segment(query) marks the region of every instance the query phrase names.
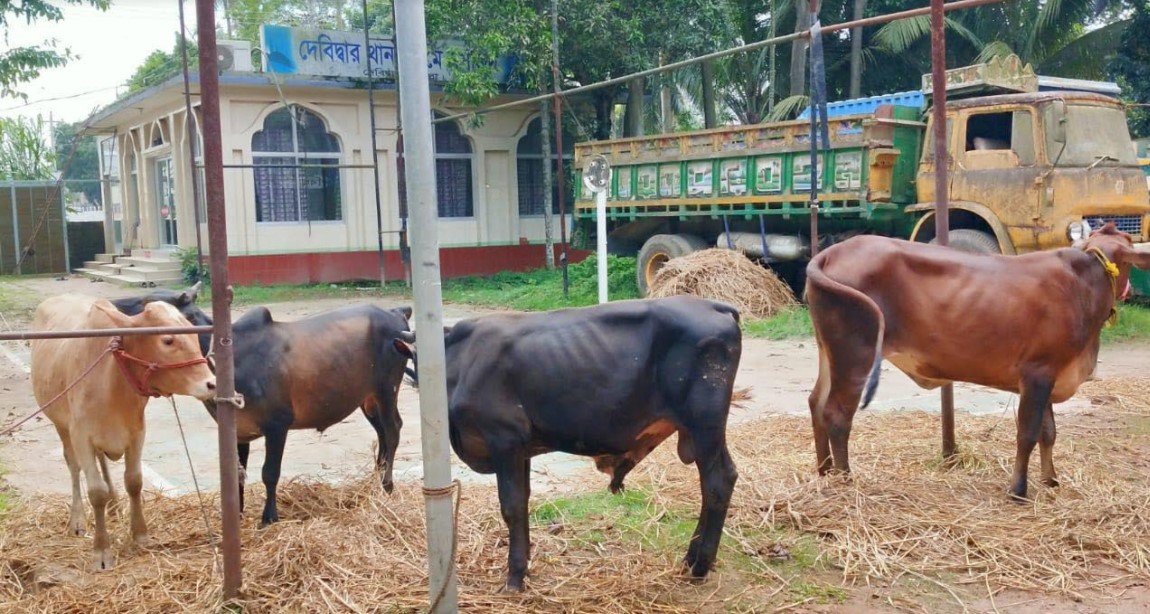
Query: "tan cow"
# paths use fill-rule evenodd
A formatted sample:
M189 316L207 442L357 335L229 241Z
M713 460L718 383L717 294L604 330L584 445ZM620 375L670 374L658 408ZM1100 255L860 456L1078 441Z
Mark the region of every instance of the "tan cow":
M141 458L145 435L144 413L149 396L190 395L202 400L213 397L216 379L204 361L195 334L128 335L112 339L105 337L34 340L31 344L31 374L35 397L40 407L52 401L44 412L57 429L71 476L73 495L69 530L78 536L85 532L86 520L80 494L80 473L83 469L95 518L94 567L99 570L111 569L114 563L105 522L106 505L115 497L106 461L125 458L124 485L130 499L131 535L138 546L149 543L141 502L142 478ZM66 294L48 298L37 307L33 322L34 330L51 331L191 325L174 306L163 302L150 302L138 316L126 316L108 301L84 295Z
M874 396L884 357L922 387L931 390L952 382L967 382L1019 394L1015 467L1010 494L1021 501L1027 497L1028 462L1036 443L1040 448L1042 483L1057 486L1052 454L1056 431L1052 405L1070 399L1096 366L1101 329L1116 314L1115 305L1126 295L1131 267L1150 270L1150 253L1134 249L1131 237L1108 223L1074 247L1010 256L975 254L945 247L876 236L856 236L820 252L808 265L806 294L819 351L819 375L809 399L819 474L834 470L849 474L848 441L856 408L865 408Z

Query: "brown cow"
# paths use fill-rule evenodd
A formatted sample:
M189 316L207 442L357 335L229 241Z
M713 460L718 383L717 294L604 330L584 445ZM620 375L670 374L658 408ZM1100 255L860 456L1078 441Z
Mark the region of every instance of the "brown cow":
M1128 283L1130 268L1150 269L1150 254L1133 250L1131 237L1107 224L1074 247L1010 256L973 254L946 247L875 236L857 236L820 252L808 265L806 295L819 349L819 377L809 398L819 474L833 468L849 475L848 441L855 408L868 406L877 386L881 362L885 357L922 387L930 390L957 380L1020 394L1017 425L1017 450L1011 495L1020 501L1026 497L1028 460L1036 443L1040 444L1042 481L1049 486L1058 485L1051 456L1056 434L1052 405L1068 400L1094 369L1099 349L1099 334Z
M83 469L95 518L94 567L101 570L113 568L114 561L105 524L105 508L114 495L106 460L125 458L124 486L130 498L131 534L138 546L149 542L141 505L142 475L141 458L145 435L144 410L150 396L182 394L206 400L214 394L215 380L202 355L195 334L170 335L155 334L118 337L43 339L31 342L31 376L36 400L57 429L71 476L73 494L69 527L72 534L83 535L86 524L80 493L80 473ZM138 316L126 316L108 301L84 295L66 294L48 298L37 307L33 322L34 330L54 331L191 325L174 306L164 302L149 302Z

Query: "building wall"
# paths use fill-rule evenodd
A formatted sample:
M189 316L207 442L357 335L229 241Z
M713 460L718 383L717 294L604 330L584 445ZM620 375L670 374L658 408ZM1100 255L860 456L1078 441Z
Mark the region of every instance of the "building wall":
M222 151L225 165L238 165L224 170L227 230L234 280L319 282L378 276L377 227L368 99L364 90L261 85L245 86L221 86ZM440 218L438 228L444 275L487 273L543 265L543 216L519 216L516 147L536 114L534 107L487 114L481 126L459 126L470 145L474 216L463 218ZM252 140L270 114L285 106L285 102L298 105L319 116L340 145L340 164L365 166L339 169L342 215L340 221L257 222L253 161ZM156 160L172 158L179 247L193 247L196 243L191 163L183 100L170 95L145 100L137 117L116 127L125 250L160 247L160 219L157 211ZM403 276L399 258L400 207L396 94L387 90L375 92L380 201L384 248L391 278ZM441 106L437 93L431 103L437 112L449 114L457 111ZM138 161L134 184L130 172L132 154ZM207 225L204 219L201 228L206 252ZM157 134L162 142L152 145ZM131 197L134 185L138 199Z

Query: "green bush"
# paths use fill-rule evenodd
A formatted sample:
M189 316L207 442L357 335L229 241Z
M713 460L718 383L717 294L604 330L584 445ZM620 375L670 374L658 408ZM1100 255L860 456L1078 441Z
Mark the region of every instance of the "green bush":
M210 286L210 270L206 263L202 268L202 275L201 275L199 266L202 260L199 250L195 248L178 248L177 251L181 267L183 278L188 285L192 285L198 281L203 281L205 286Z

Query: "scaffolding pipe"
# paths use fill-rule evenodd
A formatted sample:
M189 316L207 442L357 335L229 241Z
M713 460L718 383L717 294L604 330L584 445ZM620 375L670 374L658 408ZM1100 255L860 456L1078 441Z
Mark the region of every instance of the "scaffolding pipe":
M0 341L24 341L38 339L82 338L162 334L197 334L213 332L213 326L209 325L197 326L140 327L127 328L84 329L57 331L20 331L0 332Z
M383 226L378 159L377 132L374 102L374 79L371 62L371 54L367 54L367 66L368 106L371 137L374 185L374 199L376 218L379 265L379 271L381 287L386 284L385 262L383 238ZM367 0L362 0L364 38L364 49L370 49L370 42Z
M645 70L566 90L545 94L433 119L433 123L453 121L491 112L540 102L558 96L568 96L626 83L632 80L671 71L736 54L809 37L810 32L805 30L759 41ZM822 34L881 24L902 19L926 15L932 10L929 6L858 20L845 22L822 28ZM1014 0L957 0L943 5L943 11L951 11L1005 2Z
M201 196L199 192L198 170L195 159L195 136L193 132L195 124L191 99L184 4L184 0L178 0L180 31L180 41L182 70L186 119L186 133L188 142L189 162L191 173L193 216L195 227L197 254L196 268L198 280L203 280L203 253L200 211Z
M215 0L196 0L201 97L203 148L209 243L216 378L216 398L220 476L223 571L223 597L225 601L237 599L242 582L242 571L240 547L240 525L238 463L235 417L237 398L234 386L234 359L230 305L233 291L228 282L227 260L228 256L219 96L219 73L216 38Z
M402 110L401 121L405 132L404 149L407 200L411 234L411 257L415 326L418 337L422 459L424 470L424 487L429 578L430 614L457 612L457 591L453 555L456 534L452 506L452 481L449 451L445 353L443 330L440 262L438 242L436 177L433 147L434 143L427 62L426 26L423 0L402 0L394 3L397 56L402 78L399 89Z
M945 41L944 4L942 0L931 0L932 96L934 159L934 190L936 233L935 242L940 245L948 245L949 224L948 187L948 157L946 137L946 116ZM946 384L940 389L941 400L942 456L950 459L956 452L954 421L953 384Z

